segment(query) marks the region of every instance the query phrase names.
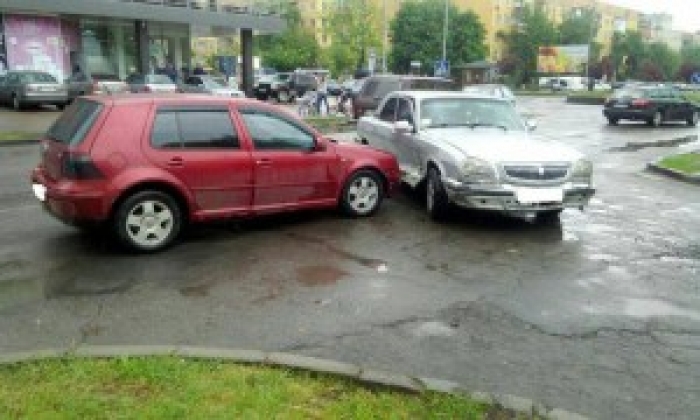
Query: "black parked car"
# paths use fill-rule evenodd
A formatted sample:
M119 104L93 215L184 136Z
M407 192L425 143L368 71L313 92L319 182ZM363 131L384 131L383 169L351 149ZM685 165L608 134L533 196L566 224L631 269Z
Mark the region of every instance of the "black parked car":
M629 120L644 121L651 126L657 127L667 121L684 121L691 126L696 126L700 118L700 107L687 99L675 88L666 86L648 85L639 85L626 87L616 91L611 98L606 101L603 113L611 125L617 125L620 120Z
M353 97L353 115L355 119L359 119L366 111L374 111L385 96L392 92L402 90L421 90L425 91L442 90L458 90L456 84L450 79L435 77L427 77L403 75L377 75L368 77L364 83L361 91Z

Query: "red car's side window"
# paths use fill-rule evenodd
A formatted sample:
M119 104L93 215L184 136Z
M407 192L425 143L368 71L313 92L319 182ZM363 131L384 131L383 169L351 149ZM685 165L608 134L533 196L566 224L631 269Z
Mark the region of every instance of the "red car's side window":
M315 146L315 142L314 135L311 133L284 118L273 113L255 110L241 110L241 116L255 148L259 150L312 150Z

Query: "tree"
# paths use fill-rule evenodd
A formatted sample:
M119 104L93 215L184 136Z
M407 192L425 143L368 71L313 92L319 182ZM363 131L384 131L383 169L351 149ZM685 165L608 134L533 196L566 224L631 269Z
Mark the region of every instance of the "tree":
M646 46L640 33L635 31L628 31L624 33L614 32L611 50L611 58L614 74L617 79L622 80L634 77L638 77L641 63L645 57L646 50Z
M314 34L302 27L301 20L301 15L297 6L292 3L288 3L283 13L288 26L283 33L273 35L267 34L256 37L256 50L258 50L263 64L281 71L290 71L300 67L307 67L314 66L319 62L320 48Z
M575 44L590 44L592 40L596 38L599 30L599 16L595 10L591 9L579 9L571 12L562 22L559 26L560 43L564 45Z
M687 82L690 81L690 77L695 73L700 72L700 45L696 44L686 44L681 48L680 56L682 59L682 63L676 75L677 79Z
M661 72L662 80L673 80L677 73L680 66L680 62L681 58L677 52L672 50L667 44L658 42L656 43L652 43L646 46L644 55L645 61L655 64ZM648 74L643 65L640 71L645 74ZM641 79L642 74L639 75Z
M345 0L336 4L326 16L325 20L328 25L327 29L331 37L332 43L324 54L332 72L337 74L364 67L367 60L367 54L370 49L378 51L381 44L381 14L373 2L366 0Z
M499 37L504 41L509 59L515 62L517 70L514 79L516 84L528 83L536 75L538 51L539 47L557 44L561 40L556 26L548 17L541 4L537 3L531 6L525 6L522 10L518 23L511 31L499 33Z
M430 75L433 71L433 63L442 57L444 14L445 16L444 3L432 1L426 2L412 0L402 4L390 27L390 31L393 42L393 47L390 55L392 71L399 73L406 73L410 71L410 61L419 61ZM485 30L478 17L472 12L462 12L450 3L449 8L449 28L447 40L447 58L452 66L484 59L488 50L484 44Z

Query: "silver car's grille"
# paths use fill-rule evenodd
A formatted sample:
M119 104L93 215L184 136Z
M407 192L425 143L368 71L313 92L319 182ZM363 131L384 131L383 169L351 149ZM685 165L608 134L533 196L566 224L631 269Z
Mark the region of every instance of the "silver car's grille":
M504 164L503 169L504 173L510 178L517 180L530 181L552 181L563 180L568 174L570 166L569 164Z

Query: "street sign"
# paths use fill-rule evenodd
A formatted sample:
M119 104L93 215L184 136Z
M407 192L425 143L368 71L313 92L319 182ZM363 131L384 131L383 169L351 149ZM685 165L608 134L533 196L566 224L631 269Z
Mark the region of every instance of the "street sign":
M700 72L696 72L692 74L690 78L690 82L694 84L700 84Z
M434 66L434 75L438 77L445 77L449 76L449 61L447 60L436 60Z

